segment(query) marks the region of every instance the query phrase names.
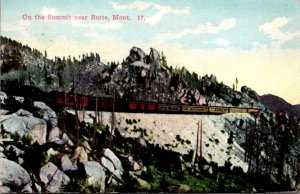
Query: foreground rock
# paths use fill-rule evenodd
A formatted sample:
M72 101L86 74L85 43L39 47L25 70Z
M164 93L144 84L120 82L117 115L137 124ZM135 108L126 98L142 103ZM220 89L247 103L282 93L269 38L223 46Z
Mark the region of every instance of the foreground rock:
M53 192L51 193L58 192L61 186L63 185L67 185L70 181L70 179L65 173L58 169L58 167L54 165L54 164L50 162L41 168L40 171L39 176L41 181L44 185L44 189L48 192Z
M48 106L43 102L34 101L34 106L41 109L42 114L42 118L48 122L52 127L57 127L58 123L58 118L55 112Z
M88 185L95 187L93 188L99 189L100 192L105 192L105 177L106 179L105 173L103 168L98 162L92 161L84 161L81 163L84 171L87 177Z
M64 155L61 159L61 167L64 172L69 171L77 171L78 169L77 165L73 163L72 162L68 155Z
M151 184L146 181L146 180L140 178L136 175L137 174L133 172L129 172L129 176L131 180L132 178L132 184L133 184L132 186L133 188L138 190L139 191L146 191L144 192L151 190Z
M31 113L25 110L21 109L15 113L8 115L3 115L0 121L0 124L5 132L12 134L17 134L21 136L21 137L26 136L28 136L31 140L32 145L33 143L37 142L41 145L45 143L46 141L47 129L47 125L45 121L45 120L34 117Z
M31 188L30 190L31 181L30 177L28 173L25 169L15 162L13 161L8 160L4 158L0 158L0 182L1 180L3 186L8 186L6 187L12 188L16 191L23 191L32 192ZM2 188L5 189L6 192L7 188Z

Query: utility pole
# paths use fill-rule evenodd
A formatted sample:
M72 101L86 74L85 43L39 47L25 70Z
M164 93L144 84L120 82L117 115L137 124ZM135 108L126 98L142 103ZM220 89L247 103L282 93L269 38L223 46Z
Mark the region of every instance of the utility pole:
M201 161L202 157L202 139L203 129L202 120L201 118L201 122L200 133L200 156L199 161ZM199 127L199 122L198 125Z
M109 148L111 148L113 137L115 121L114 122L115 117L114 113L115 105L115 92L116 88L114 84L113 95L113 100L112 111L112 115L111 130L110 135Z
M192 159L192 164L194 167L195 169L195 164L197 156L198 149L199 135L199 123L198 121L198 126L196 135L196 139L195 148Z

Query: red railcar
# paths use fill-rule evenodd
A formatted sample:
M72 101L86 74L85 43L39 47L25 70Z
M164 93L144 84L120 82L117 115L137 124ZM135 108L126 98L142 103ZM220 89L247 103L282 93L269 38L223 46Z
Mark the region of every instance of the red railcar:
M172 104L165 104L152 102L138 101L128 101L121 99L114 99L110 98L98 97L79 95L70 94L61 92L57 92L55 96L55 101L56 105L68 107L73 107L79 109L94 110L105 111L128 112L134 112L157 113L163 113L186 114L214 114L237 113L244 113L257 114L260 110L256 108L227 107L215 106L202 106L194 105Z
M89 97L87 96L78 95L63 93L57 93L56 98L56 104L68 107L73 107L78 106L76 107L81 107L81 108L89 106Z
M156 103L146 102L134 102L130 101L129 103L128 101L128 110L131 111L139 111L143 112L144 111L150 112L154 111L153 112L157 110L157 106Z

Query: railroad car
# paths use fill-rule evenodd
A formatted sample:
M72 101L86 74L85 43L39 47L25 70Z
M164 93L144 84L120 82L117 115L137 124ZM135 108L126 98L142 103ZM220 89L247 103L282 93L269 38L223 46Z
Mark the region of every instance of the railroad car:
M162 113L185 114L215 114L238 113L242 113L257 114L261 110L254 108L226 107L218 106L200 106L196 105L174 104L169 104L159 103L140 101L128 101L121 99L115 99L102 97L98 97L81 95L76 95L76 101L74 94L69 94L61 92L57 92L54 96L56 105L70 107L74 107L79 109L83 109L107 111L126 112L134 112L157 113Z

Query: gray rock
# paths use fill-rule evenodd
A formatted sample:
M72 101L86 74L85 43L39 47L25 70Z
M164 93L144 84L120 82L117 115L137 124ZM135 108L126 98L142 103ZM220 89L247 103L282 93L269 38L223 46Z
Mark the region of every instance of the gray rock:
M100 192L105 192L105 178L106 178L104 169L102 167L98 162L92 161L84 161L81 163L83 166L83 168L85 173L88 178L87 179L89 185L95 187L93 188L99 189Z
M155 49L154 48L150 48L150 52L149 57L151 63L151 67L150 68L152 72L159 69L161 66L160 60L160 56L159 52Z
M44 185L44 189L49 192L58 192L61 186L63 185L67 185L70 181L70 179L65 173L58 169L58 167L54 165L54 164L50 162L42 167L40 170L39 175L41 181Z
M32 193L33 191L32 187L32 183L31 182L27 184L21 191L23 193Z
M110 149L106 148L107 149L104 149L103 155L109 159L111 161L112 161L113 164L116 170L119 170L122 174L124 170L123 169L121 161L119 159Z
M61 167L64 172L67 171L74 171L78 170L78 168L76 164L72 163L72 162L69 157L68 155L64 155L61 159Z
M6 132L13 134L19 134L21 136L25 135L27 131L28 130L26 126L22 120L15 116L13 116L11 117L1 121L2 129Z
M47 126L45 121L41 119L34 117L33 117L32 113L29 112L22 109L21 109L15 113L9 115L5 115L4 119L0 121L0 125L2 125L2 128L5 132L13 134L17 134L21 136L21 137L25 135L26 135L32 139L31 143L33 143L37 141L40 145L44 144L46 142Z
M144 60L146 56L145 52L141 49L137 47L132 47L131 51L130 49L130 54L127 58L128 61L128 59L133 62L138 61L146 62L144 61L146 60Z
M73 146L75 145L67 135L68 134L63 133L62 136L63 137L55 137L51 139L53 140L47 142L50 142L51 144L55 144L59 146L67 145L69 146Z
M4 115L8 113L9 111L1 108L0 111L0 115ZM1 132L1 128L0 130Z
M34 104L35 107L40 108L43 113L43 119L47 121L52 127L57 127L58 123L58 118L55 112L48 106L43 102L39 102L35 101Z
M26 170L18 164L16 162L8 160L4 158L0 158L0 179L3 185L5 186L12 187L18 189L18 191L21 191L25 186L27 187L31 182L30 176Z
M0 186L0 193L10 193L11 191L11 189L9 187L5 186Z
M110 172L109 174L112 174L118 178L118 179L123 181L122 177L123 171L122 173L119 169L115 169L115 167L111 160L109 160L109 159L105 157L101 157L101 164L104 168ZM110 176L109 180L106 182L110 183L112 179L113 178L115 177L111 176Z
M50 131L48 135L48 139L47 140L48 142L55 141L59 140L60 138L61 132L59 128L57 127L53 127Z

